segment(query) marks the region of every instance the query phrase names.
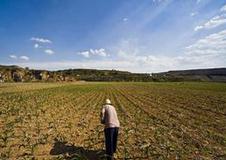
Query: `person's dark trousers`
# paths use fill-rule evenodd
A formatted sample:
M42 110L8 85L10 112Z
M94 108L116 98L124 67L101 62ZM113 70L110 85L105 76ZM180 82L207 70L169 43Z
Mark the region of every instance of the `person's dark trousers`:
M104 129L105 135L105 144L106 148L107 160L112 160L113 158L113 154L116 152L117 144L118 130L120 129L117 127L113 127L115 128L106 128Z

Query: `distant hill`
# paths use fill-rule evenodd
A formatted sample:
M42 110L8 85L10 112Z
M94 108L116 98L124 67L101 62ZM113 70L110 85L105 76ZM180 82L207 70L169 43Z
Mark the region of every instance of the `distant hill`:
M153 74L153 78L157 80L158 81L207 81L222 82L226 82L226 68L213 68L211 69L202 69L184 70L180 70L170 71L166 72L158 73Z
M77 81L81 80L88 81L152 81L150 74L145 74L133 73L125 71L109 70L84 69L71 69L54 71L42 70L37 70L26 68L22 68L18 66L6 66L0 65L0 82L22 82L43 81L51 82L66 81Z
M90 81L139 81L143 82L154 81L203 81L226 82L226 68L201 69L189 70L184 70L172 71L157 73L150 74L146 73L132 73L127 71L109 70L85 69L70 69L54 71L42 70L38 70L20 67L15 65L9 66L0 65L0 82L34 82L39 81L48 82L81 81L79 80Z

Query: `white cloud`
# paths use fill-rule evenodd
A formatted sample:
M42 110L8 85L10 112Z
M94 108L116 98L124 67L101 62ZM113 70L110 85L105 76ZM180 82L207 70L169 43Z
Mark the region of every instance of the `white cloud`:
M18 59L28 61L29 59L30 58L26 56L22 56L18 57L15 55L10 55L9 57L13 59Z
M196 26L194 29L194 31L197 31L203 29L209 29L217 27L221 25L226 24L226 13L221 13L213 17L206 22L202 25ZM220 10L221 12L225 12L226 10L226 5L224 5ZM193 15L195 15L191 13L191 17ZM197 1L198 3L198 0Z
M49 55L53 55L55 52L54 51L50 49L47 49L43 51Z
M222 12L226 11L226 3L221 9Z
M131 41L127 42L125 41L121 43L123 44L117 53L118 60L121 60L129 62L133 65L132 69L136 71L138 70L142 72L142 70L148 72L155 71L164 71L176 69L202 68L216 67L220 67L225 66L226 62L226 30L225 30L212 34L198 40L191 45L185 48L183 55L174 56L170 55L166 55L154 54L149 51L149 53L141 56L142 50L139 50L139 45L134 45ZM136 68L138 69L133 69Z
M203 26L196 26L194 29L194 31L197 31L204 28Z
M179 57L161 56L149 54L150 55L143 55L131 54L127 52L121 50L118 52L118 56L119 60L122 60L131 64L131 70L128 66L128 70L131 71L132 68L133 73L134 72L151 72L166 71L170 69L177 69L178 66L180 66L180 61Z
M132 40L125 40L121 42L122 46L119 46L118 51L115 51L116 54L114 58L113 56L103 59L92 59L76 61L58 61L50 62L52 61L44 62L33 62L29 61L25 62L19 62L15 64L22 66L27 66L31 68L42 69L49 69L54 70L58 69L79 68L88 68L105 69L109 69L126 70L132 72L158 72L172 70L191 69L217 67L225 67L226 61L226 29L212 34L211 34L196 41L192 44L185 48L184 52L180 55L167 55L153 54L150 50L145 53L149 53L141 56L142 51L139 47L139 43L137 43ZM88 58L95 55L99 54L99 52L105 52L105 49L98 49L94 50L90 50L77 53L84 56Z
M136 65L134 68L134 64L130 63L132 62L122 61L104 60L88 60L84 61L61 61L43 62L24 62L16 63L14 64L23 67L27 67L37 69L44 69L55 70L73 68L84 68L105 69L109 69L109 70L113 69L129 71L139 71L135 69L138 67ZM10 64L6 64L4 65L8 65ZM144 70L143 71L144 73Z
M39 48L40 47L38 43L36 43L35 45L34 43L34 48Z
M10 55L9 57L13 59L17 59L17 56L15 55Z
M186 48L186 54L189 55L201 56L205 55L217 55L222 54L226 55L226 30L224 30L217 33L211 34L199 40L193 44L187 47Z
M22 60L28 61L29 59L29 57L25 56L20 56L19 58Z
M123 18L123 21L126 22L128 21L128 18L124 17L126 18Z
M192 17L197 15L199 13L197 12L193 12L191 13L190 14L191 18Z
M218 15L212 18L205 23L205 24L198 26L195 27L194 30L197 31L201 29L209 29L214 28L226 23L226 14L220 14L222 15Z
M201 0L196 0L196 2L197 4L201 2Z
M33 37L29 40L34 41L40 43L52 43L52 41L48 39L41 38L35 37Z
M99 48L101 49L94 49L96 50L90 49L90 51L89 52L93 55L97 55L102 57L106 57L107 55L107 54L104 48Z
M91 49L87 51L78 52L78 54L84 56L86 58L90 58L90 56L97 56L104 57L108 56L108 55L105 50L104 48L99 48L101 49Z
M52 70L74 68L83 68L106 69L112 69L123 70L133 72L149 73L154 72L158 72L172 70L191 69L215 67L220 67L225 66L226 62L226 55L222 53L210 55L213 53L209 52L206 54L201 54L209 50L205 50L197 52L190 52L196 50L196 47L187 47L185 53L181 56L169 56L163 55L161 56L149 54L150 55L145 55L129 54L132 52L119 51L116 59L101 59L95 60L89 59L91 60L77 61L64 61L42 62L24 62L16 63L17 65L25 67L27 66L31 68L40 69L48 69ZM215 41L212 39L218 39L219 47L221 42L219 39L225 34L221 33L211 36L210 41ZM206 38L203 38L190 46L196 46L203 41L204 42ZM85 53L84 53L84 55L90 55ZM86 53L90 53L87 50Z
M167 0L153 0L154 4L155 3L166 1Z
M84 56L85 58L89 58L90 56L90 55L89 51L84 51L82 52L78 52L78 54Z

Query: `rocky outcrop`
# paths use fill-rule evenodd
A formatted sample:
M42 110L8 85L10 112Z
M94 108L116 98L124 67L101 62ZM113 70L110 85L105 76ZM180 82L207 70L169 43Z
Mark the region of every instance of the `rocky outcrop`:
M30 70L27 68L23 68L16 66L1 66L0 64L0 83L7 82L34 82L38 81L49 82L56 82L61 81L59 82L70 81L76 81L78 80L74 77L69 75L67 76L61 73L59 75L57 72L44 70Z

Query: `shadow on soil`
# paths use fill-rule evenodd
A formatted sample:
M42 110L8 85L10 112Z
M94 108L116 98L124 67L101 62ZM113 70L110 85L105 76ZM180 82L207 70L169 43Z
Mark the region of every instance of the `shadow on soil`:
M54 145L50 152L51 155L55 155L56 156L58 155L64 159L85 160L99 160L104 159L104 150L88 150L82 147L78 147L70 144L67 143L69 142L58 141L60 140L55 139Z

